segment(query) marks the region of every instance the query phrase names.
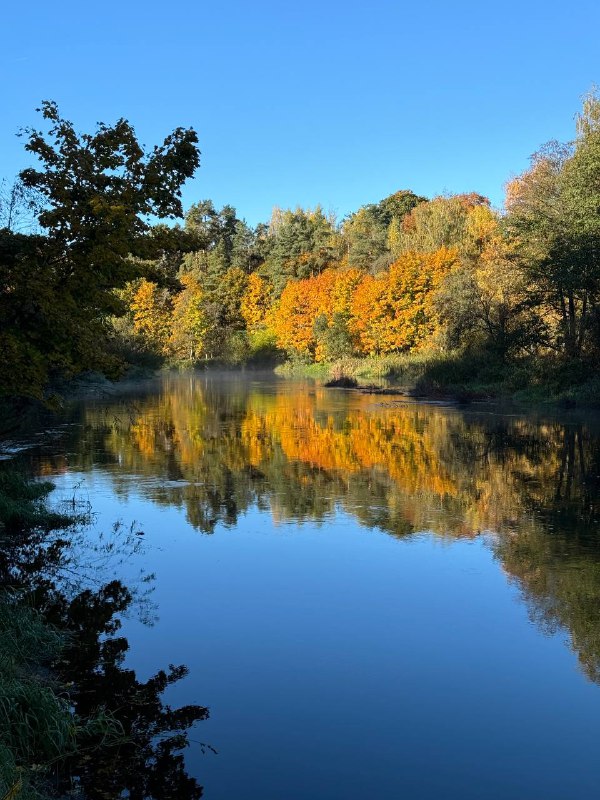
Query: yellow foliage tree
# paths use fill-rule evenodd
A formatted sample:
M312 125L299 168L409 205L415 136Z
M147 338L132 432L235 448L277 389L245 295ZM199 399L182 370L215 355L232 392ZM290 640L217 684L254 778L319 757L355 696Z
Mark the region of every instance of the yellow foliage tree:
M141 337L151 349L159 353L166 354L168 350L168 346L171 330L171 305L168 292L162 289L156 284L142 278L131 302L131 310L133 314L133 325L135 333Z
M331 297L332 307L332 313L338 313L349 314L351 309L352 297L356 289L360 283L364 275L362 271L356 268L338 270L334 275L334 282Z
M264 324L270 304L271 298L271 284L256 273L253 273L248 276L247 286L241 301L241 312L248 330L256 329Z
M515 243L497 235L489 240L482 254L474 273L477 298L477 315L482 324L489 347L498 355L504 357L509 353L525 348L540 337L544 322L539 312L530 301L534 293L525 270L521 268Z
M484 204L479 204L470 208L467 215L465 225L465 239L463 250L465 253L473 258L477 259L494 238L498 239L499 233L499 220L497 214L488 206Z
M186 273L180 279L184 289L176 296L173 304L172 329L170 344L173 354L180 359L193 361L201 355L208 327L208 322L202 305L203 295L201 285L193 273Z

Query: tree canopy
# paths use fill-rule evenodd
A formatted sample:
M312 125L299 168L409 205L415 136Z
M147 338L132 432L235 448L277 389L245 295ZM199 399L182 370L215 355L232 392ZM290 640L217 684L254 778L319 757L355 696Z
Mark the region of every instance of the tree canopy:
M377 203L366 204L340 222L321 208L274 208L269 221L250 227L231 204L219 208L208 198L182 208L181 187L200 164L195 130L177 128L160 144L146 152L126 119L81 135L50 101L40 108L46 131L24 130L25 148L40 164L22 171L19 183L0 191L0 211L5 227L0 230L0 385L3 393L41 396L52 377L92 369L115 375L126 360L186 362L246 360L261 352L318 361L354 356L425 351L440 357L480 356L502 365L532 359L535 363L580 364L582 373L600 365L600 100L594 92L585 98L573 142L547 144L533 156L530 167L507 185L505 210L493 209L486 197L474 192L425 198L409 190L396 191ZM21 220L36 211L38 227L25 232Z
M40 202L38 220L42 233L34 237L15 234L8 227L0 232L0 313L4 322L0 335L0 385L5 393L40 395L54 370L70 375L83 369L99 369L115 374L120 363L110 345L110 318L125 311L115 291L143 272L143 259L156 258L162 249L169 248L168 236L151 237L150 217L171 219L182 216L181 187L200 165L196 131L178 127L148 154L140 144L130 123L123 119L111 126L101 123L94 133L78 134L71 122L61 117L56 103L47 101L40 108L47 130L27 129L21 133L26 139L25 149L39 159L40 167L23 169L20 178L24 187L35 192Z

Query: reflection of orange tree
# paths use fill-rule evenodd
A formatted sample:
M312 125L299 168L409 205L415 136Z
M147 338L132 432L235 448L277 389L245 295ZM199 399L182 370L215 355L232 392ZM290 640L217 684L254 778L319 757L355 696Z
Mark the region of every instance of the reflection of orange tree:
M487 529L498 530L513 526L532 504L550 497L558 463L556 429L541 427L542 443L528 447L535 425L517 420L513 422L510 442L503 434L497 441L480 425L467 425L460 413L446 409L409 405L388 409L368 409L372 402L362 396L344 409L342 416L328 409L326 390L317 390L313 395L293 396L285 393L259 398L249 406L242 424L242 433L249 461L256 467L268 472L268 463L276 449L280 448L288 461L300 461L308 466L337 473L347 482L350 476L360 473L368 480L387 485L386 496L389 507L398 510L416 527L430 527L438 531L464 535ZM353 504L349 487L344 498Z
M537 425L527 420L513 419L497 432L483 420L466 420L458 410L408 404L375 408L371 398L360 395L336 396L335 403L326 389L290 392L286 387L272 393L251 392L241 383L221 390L188 378L168 380L162 393L144 401L107 431L105 446L117 456L123 472L184 479L190 483L154 496L162 502L185 503L191 519L200 505L208 509L197 520L222 518L224 508L228 520L260 496L264 502L278 496L279 515L319 516L336 501L365 521L372 520L369 504L378 506L380 525L391 532L425 528L454 535L471 535L480 530L502 530L523 523L531 510L552 501L564 457L561 443L562 425ZM329 504L317 497L318 491L326 492Z
M321 420L314 417L320 402L324 399L322 390L316 392L316 399L306 394L300 397L284 393L277 395L273 401L259 408L250 407L242 424L242 430L252 462L257 466L264 460L264 442L269 438L278 444L289 460L297 460L321 469L348 473L376 469L386 472L403 490L410 492L424 491L439 495L456 494L456 486L438 456L440 439L447 435L447 417L429 410L416 411L409 408L372 412L360 406L347 412L341 424L332 413L325 411Z
M239 513L253 505L271 512L274 521L322 519L338 505L365 525L399 535L427 529L448 536L471 536L486 529L500 533L493 546L506 572L517 581L538 624L567 628L586 673L600 681L600 638L597 610L600 599L600 545L598 541L600 452L597 438L587 429L555 422L540 424L530 418L505 418L422 405L374 406L372 398L353 394L332 394L325 389L295 390L285 386L269 393L249 389L240 382L221 388L184 378L167 381L162 394L142 400L116 424L106 427L106 420L118 416L114 409L101 416L90 408L85 429L98 429L105 440L99 445L113 454L115 491L128 492L127 476L137 474L178 479L161 486L155 481L141 487L155 502L185 507L190 524L210 533L218 521L234 524Z
M347 436L335 430L333 418L329 416L322 421L317 422L314 415L316 409L315 397L304 394L300 396L281 392L274 398L249 405L241 430L250 456L256 466L264 462L265 449L263 444L270 438L270 451L275 446L279 446L289 461L296 460L321 469L349 472L358 470L360 466L353 453Z

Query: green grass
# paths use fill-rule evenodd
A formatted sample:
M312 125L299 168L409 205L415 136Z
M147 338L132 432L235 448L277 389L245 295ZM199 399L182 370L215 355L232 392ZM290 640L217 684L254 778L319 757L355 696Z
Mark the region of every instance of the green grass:
M40 797L40 779L45 768L75 747L75 724L66 699L60 695L50 676L48 666L59 657L64 638L46 623L40 613L22 604L17 595L4 591L0 595L0 794L3 798L8 792L19 787L18 798Z
M465 401L479 399L510 399L521 403L600 408L600 375L592 364L563 362L553 357L504 362L488 354L440 354L416 353L412 354L393 354L360 358L348 357L330 363L312 364L299 361L290 361L277 368L276 372L284 377L309 378L322 382L343 377L353 378L360 384L378 384L397 387L417 397L450 398Z
M283 377L290 378L310 378L318 380L327 380L330 376L330 365L318 363L306 363L299 361L288 361L275 367L275 373Z
M437 360L428 356L417 354L392 354L383 356L355 357L345 357L329 363L308 363L300 361L288 361L274 370L281 376L293 378L312 378L322 382L343 377L356 379L359 384L392 384L411 390Z
M15 800L42 800L47 797L48 779L54 765L75 753L87 734L100 726L109 733L114 727L111 720L104 720L101 714L82 721L75 717L70 706L66 690L54 678L53 667L69 639L68 633L60 632L47 622L43 613L30 605L23 590L12 588L13 579L9 571L0 581L0 798L10 797ZM29 535L74 526L81 516L58 514L49 509L45 500L53 484L28 480L21 472L5 467L0 472L0 546L23 542L26 548Z
M12 591L6 586L0 587L0 797L14 791L17 798L39 797L38 784L43 765L54 760L73 745L73 719L66 700L60 696L49 675L49 665L59 656L64 638L43 620L42 615L24 603L19 594ZM21 472L4 468L0 473L0 539L21 538L33 530L51 530L70 523L68 517L47 510L46 499L52 484L27 480Z

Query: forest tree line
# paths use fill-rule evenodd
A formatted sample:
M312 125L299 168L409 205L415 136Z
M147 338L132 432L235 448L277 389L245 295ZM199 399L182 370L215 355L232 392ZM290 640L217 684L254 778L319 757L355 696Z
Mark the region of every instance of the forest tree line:
M0 233L0 384L5 394L41 395L54 376L93 369L115 376L126 362L196 364L200 362L263 363L281 354L306 363L399 353L433 354L441 358L476 354L496 364L542 363L579 365L581 375L596 370L600 361L600 100L594 92L585 98L573 143L549 143L532 157L530 168L507 183L504 209L494 210L486 198L476 193L426 198L405 189L359 209L341 221L321 209L274 209L269 221L251 228L229 204L219 209L208 199L182 209L180 188L199 166L197 135L193 130L176 129L161 146L145 154L128 122L99 127L95 134L79 135L51 102L41 109L50 131L26 131L26 148L41 161L41 168L25 170L2 204L3 227ZM17 213L24 207L38 219L37 231L20 232Z

